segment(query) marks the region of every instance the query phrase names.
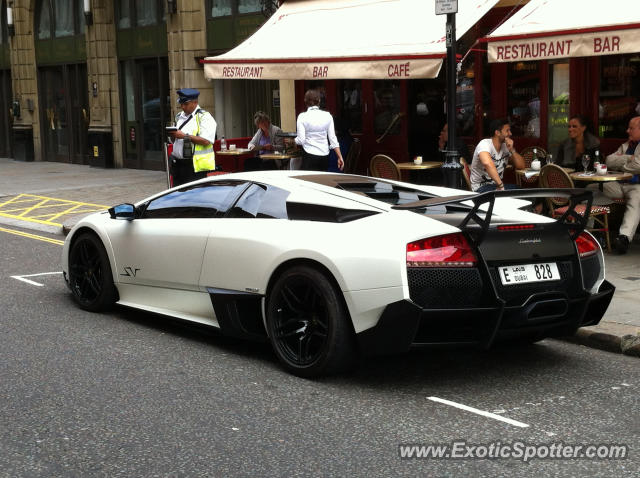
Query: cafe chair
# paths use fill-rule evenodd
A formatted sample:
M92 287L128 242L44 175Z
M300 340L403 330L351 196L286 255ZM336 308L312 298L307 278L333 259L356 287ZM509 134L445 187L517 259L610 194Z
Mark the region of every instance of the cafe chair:
M358 138L355 138L350 146L347 154L344 160L344 173L351 174L355 173L357 168L359 158L361 153L362 145Z
M533 150L536 149L537 151L537 156L539 160L544 160L548 154L546 150L540 147L536 146L530 146L524 148L520 153L523 158L525 162L525 169L530 169L533 158ZM517 175L518 185L524 188L533 187L538 187L539 181L539 177L535 176L528 178L522 175Z
M554 164L549 164L542 167L539 177L540 186L543 188L575 188L572 178L559 166ZM590 216L594 221L594 228L588 228L589 231L597 231L604 234L607 252L611 252L611 247L609 231L609 222L608 218L610 211L609 206L595 205L591 205ZM567 211L569 202L569 198L559 197L545 198L552 218L559 217ZM575 209L578 214L584 215L587 206L583 204L578 204Z
M470 178L470 167L469 165L463 157L460 158L460 163L462 166L462 174L466 185L468 190L470 191L472 190Z
M371 176L376 177L395 180L400 180L401 178L400 171L395 161L388 156L381 154L375 154L370 161L370 168Z

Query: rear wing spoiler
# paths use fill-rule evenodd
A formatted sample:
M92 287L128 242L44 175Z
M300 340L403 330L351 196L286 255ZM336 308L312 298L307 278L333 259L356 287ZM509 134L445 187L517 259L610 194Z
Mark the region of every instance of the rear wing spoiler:
M468 201L473 202L473 207L457 227L463 230L467 230L471 221L475 222L481 228L480 241L484 237L490 225L496 199L507 198L516 198L520 199L533 198L564 197L569 199L568 209L557 221L568 229L571 238L575 240L578 235L586 228L593 199L593 193L589 190L575 188L571 189L543 188L526 188L500 191L496 190L477 194L432 198L391 207L397 210L410 210L450 204L458 204ZM577 212L576 207L586 201L586 206L583 215ZM480 207L488 203L484 217L480 215Z

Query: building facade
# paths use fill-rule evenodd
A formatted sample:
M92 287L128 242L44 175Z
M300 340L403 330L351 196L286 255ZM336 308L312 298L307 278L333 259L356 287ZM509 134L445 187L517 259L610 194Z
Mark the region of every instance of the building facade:
M278 96L278 82L209 82L205 80L199 60L208 54L215 54L230 48L250 35L265 21L261 0L137 0L2 0L0 47L0 91L2 95L0 130L3 139L0 154L20 160L42 160L143 169L163 169L164 126L178 113L176 90L187 86L201 90L200 105L216 115L219 136L245 136L253 133L252 117L255 110L266 109L279 122L279 104L272 99Z
M257 80L231 79L206 81L201 59L226 52L253 34L278 7L273 0L0 0L0 155L21 160L42 160L128 168L163 169L164 126L177 114L176 90L187 86L201 90L200 106L212 112L218 124L218 137L242 137L254 134L253 113L262 109L287 131L295 130L295 116L305 109L302 101L306 88L318 88L323 92L324 106L335 116L337 127L360 140L363 149L357 172L366 173L370 156L381 152L403 162L418 154L428 158L437 154L437 136L445 120L446 81L444 67L437 78L424 80ZM525 2L502 0L458 41L457 51L462 56L457 86L457 130L471 148L485 135L491 118L510 117L517 147L536 145L551 150L566 137L567 117L578 112L588 116L601 137L603 153L610 152L625 139L628 117L640 113L640 54L490 64L481 40Z

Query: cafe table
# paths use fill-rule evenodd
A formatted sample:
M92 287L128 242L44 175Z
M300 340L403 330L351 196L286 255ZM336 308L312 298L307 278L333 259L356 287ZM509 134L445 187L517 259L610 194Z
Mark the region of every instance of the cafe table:
M605 174L597 174L594 172L575 172L568 174L574 181L590 183L597 183L601 192L605 182L618 181L629 181L633 176L633 174L626 172L609 171Z
M540 173L540 170L534 170L530 168L528 169L520 169L516 170L516 180L518 185L521 185L523 178L529 179L538 177ZM561 168L568 174L573 173L576 169L565 167Z
M253 156L254 151L246 148L237 148L235 149L229 149L216 151L215 154L216 156L229 157L234 161L233 171L241 171L243 166L240 162L241 158L245 159L250 156Z
M264 160L275 160L278 169L283 169L285 163L283 161L292 159L300 157L300 153L296 152L292 153L284 153L275 152L271 153L264 153L260 155L260 158Z
M404 162L398 163L397 164L398 169L403 170L415 171L420 170L424 170L438 168L442 166L443 162L439 161L424 161L418 165L412 161L408 162Z
M403 171L408 171L411 176L417 175L421 175L420 171L427 171L427 170L440 168L444 162L438 161L423 161L419 164L417 164L412 161L409 162L404 162L396 163L398 168L402 174ZM426 184L425 177L420 180L417 178L412 178L414 183L421 183Z

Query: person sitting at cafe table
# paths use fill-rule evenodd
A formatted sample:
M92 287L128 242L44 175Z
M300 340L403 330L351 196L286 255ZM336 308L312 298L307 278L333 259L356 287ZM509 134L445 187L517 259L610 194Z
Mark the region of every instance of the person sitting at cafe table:
M614 240L613 246L615 251L620 254L625 254L640 222L640 116L636 116L631 119L627 130L628 136L628 141L624 143L613 153L606 157L607 170L612 171L621 171L634 174L631 183L612 182L604 184L604 193L608 196L614 198L624 197L626 201L626 207L618 235Z
M508 162L512 162L516 169L523 169L525 165L524 159L515 149L511 135L510 122L505 119L496 119L489 124L492 132L492 137L480 140L474 152L470 168L471 172L470 179L473 192L484 192L493 190L516 189L516 184L504 184L502 180L504 170Z
M446 160L446 155L448 139L448 123L445 122L442 128L438 138L438 148L440 156L440 161L445 162ZM457 159L458 161L461 157L465 159L468 163L472 158L466 143L456 136L455 147L457 155Z
M258 155L276 151L282 151L284 143L283 138L277 134L283 130L277 126L272 124L269 116L264 111L259 111L254 114L254 123L258 129L248 145L248 150L256 150L256 156L252 158L248 158L244 163L244 171L251 171L265 169L276 169L275 161L271 160L262 160Z
M589 120L584 116L579 114L571 117L568 123L568 133L569 137L562 143L559 146L556 153L556 163L561 166L572 168L577 171L582 169L581 159L584 154L588 154L593 159L597 150L599 149L600 143L599 139L589 131Z

